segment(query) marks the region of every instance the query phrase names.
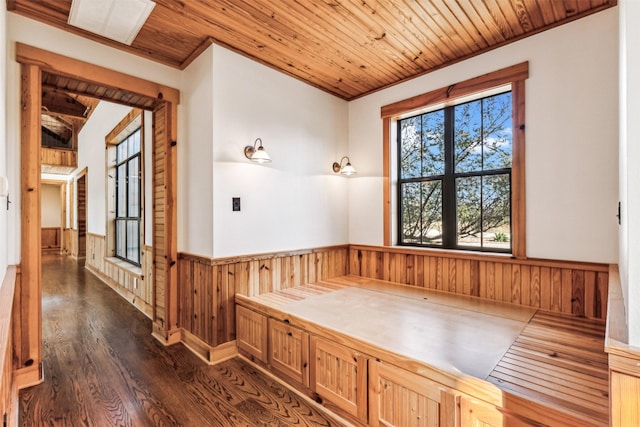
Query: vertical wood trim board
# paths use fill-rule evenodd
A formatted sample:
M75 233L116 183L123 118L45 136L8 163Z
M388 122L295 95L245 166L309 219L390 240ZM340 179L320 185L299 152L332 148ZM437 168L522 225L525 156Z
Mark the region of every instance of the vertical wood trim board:
M42 357L41 332L41 232L39 219L41 214L40 190L40 157L41 135L40 129L41 81L41 69L34 65L23 64L21 75L21 213L23 223L21 229L21 280L17 290L20 313L18 343L15 349L19 367L35 371L40 369ZM32 221L25 221L29 217Z
M154 253L153 257L155 289L153 297L153 312L154 330L162 331L166 329L166 310L165 292L167 255L165 251L165 229L166 215L164 207L165 197L166 135L164 130L165 116L162 109L153 112L153 136L154 134L152 159L153 225L153 243Z
M298 286L348 274L348 246L339 246L310 250L222 259L212 259L183 253L179 254L178 266L180 327L194 335L212 347L234 340L236 336L235 313L235 293L253 296Z
M154 334L168 344L178 342L180 338L178 296L177 236L177 207L176 164L177 147L175 141L175 129L171 128L176 124L176 106L164 103L156 108L153 112L153 152L152 156L153 220L153 255L155 288L153 307Z
M418 250L407 248L373 247L351 245L349 256L349 274L453 293L512 303L542 309L548 311L606 320L608 287L608 265L573 262L524 259L478 254Z

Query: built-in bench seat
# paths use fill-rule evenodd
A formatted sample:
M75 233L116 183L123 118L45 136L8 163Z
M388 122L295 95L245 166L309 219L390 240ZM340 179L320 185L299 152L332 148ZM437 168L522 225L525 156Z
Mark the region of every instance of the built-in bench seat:
M355 276L343 276L337 278L251 297L236 295L237 313L237 343L241 354L273 372L354 423L377 425L471 425L479 421L489 425L608 425L608 377L607 358L604 352L604 322L549 313L510 304L451 294Z

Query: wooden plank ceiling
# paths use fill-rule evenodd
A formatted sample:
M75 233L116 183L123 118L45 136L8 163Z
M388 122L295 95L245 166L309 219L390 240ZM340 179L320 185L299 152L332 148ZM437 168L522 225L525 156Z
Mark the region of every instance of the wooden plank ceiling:
M72 0L7 0L8 10L182 70L213 42L219 44L347 100L353 99L528 36L617 5L615 0L294 0L258 0L246 1L224 0L155 0L156 5L148 20L131 46L123 45L66 24Z

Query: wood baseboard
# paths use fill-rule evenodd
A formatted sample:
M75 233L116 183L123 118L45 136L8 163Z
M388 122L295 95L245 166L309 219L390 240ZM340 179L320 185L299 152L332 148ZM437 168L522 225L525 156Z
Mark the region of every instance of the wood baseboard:
M42 364L33 365L28 367L21 368L14 371L14 384L17 390L19 390L37 385L44 381L44 375L43 371Z
M155 321L152 326L152 336L157 340L164 346L171 346L180 342L181 340L181 329L177 328L167 331L160 325Z
M210 346L199 338L188 331L182 328L181 333L182 337L181 342L192 352L205 362L211 365L230 359L238 355L238 351L235 340L221 344L215 347Z

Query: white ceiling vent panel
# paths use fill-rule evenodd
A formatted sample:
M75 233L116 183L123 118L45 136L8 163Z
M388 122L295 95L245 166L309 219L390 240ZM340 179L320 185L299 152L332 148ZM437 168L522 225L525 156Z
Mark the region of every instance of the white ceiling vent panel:
M148 0L73 0L68 22L71 25L130 46L155 6L155 2Z

